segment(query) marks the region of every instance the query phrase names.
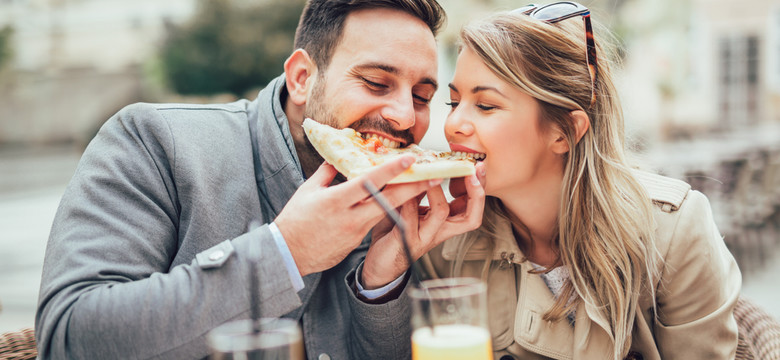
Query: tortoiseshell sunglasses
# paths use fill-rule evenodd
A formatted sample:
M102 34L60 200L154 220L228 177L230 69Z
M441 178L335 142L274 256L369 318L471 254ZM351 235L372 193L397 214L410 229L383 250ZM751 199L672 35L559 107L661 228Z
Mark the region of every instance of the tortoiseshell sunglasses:
M570 1L563 1L545 5L540 7L535 4L530 4L512 11L513 14L518 13L527 15L532 18L550 23L554 23L577 16L582 16L585 24L586 46L586 58L591 80L591 86L592 94L590 106L594 106L596 99L597 55L590 17L590 10L586 7L578 3Z

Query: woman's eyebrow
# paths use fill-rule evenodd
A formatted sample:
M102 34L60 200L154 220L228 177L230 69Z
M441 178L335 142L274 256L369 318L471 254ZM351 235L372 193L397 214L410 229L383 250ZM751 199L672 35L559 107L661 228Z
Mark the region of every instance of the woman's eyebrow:
M474 94L479 93L477 92L491 91L496 93L502 97L507 99L509 98L496 88L491 86L477 86L473 88L472 88L471 92Z
M475 94L480 92L489 91L495 92L497 94L504 98L508 99L509 98L496 88L491 86L474 86L476 87L472 88L471 93ZM451 90L455 92L460 93L456 86L451 83L447 84Z

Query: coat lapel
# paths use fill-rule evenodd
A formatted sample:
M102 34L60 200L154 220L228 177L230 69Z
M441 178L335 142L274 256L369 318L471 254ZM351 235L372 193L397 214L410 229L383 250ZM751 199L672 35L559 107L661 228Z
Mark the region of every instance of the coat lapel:
M536 353L556 359L573 359L573 352L574 330L566 318L553 322L543 320L544 314L553 306L555 299L552 293L539 275L529 273L531 266L529 261L521 262L519 271L520 283L517 306L515 316L515 341L523 347Z
M303 175L289 129L288 119L283 111L280 98L284 85L284 74L269 83L267 87L260 92L256 100L258 106L249 110L257 113L250 114L250 118L256 118L258 127L257 139L252 139L259 143L260 164L262 169L261 181L267 188L267 195L274 214L278 214L286 204L297 189L304 181Z
M530 274L531 264L527 261L514 240L509 221L497 227L495 237L479 239L464 255L463 276L479 276L482 263L489 255L493 262L492 268L488 280L488 298L490 317L490 328L493 338L494 350L506 349L514 341L527 350L555 359L609 359L613 353L613 340L607 319L596 307L582 302L578 305L574 327L565 319L555 322L543 321L543 316L554 304L555 298L543 279L537 274ZM442 258L453 262L462 244L462 239L454 239L444 243L442 250ZM514 319L505 315L514 313ZM494 243L490 254L490 241ZM512 301L513 296L517 301Z
M592 306L581 302L577 308L577 314L575 319L573 349L573 359L611 359L614 349L611 331L605 317Z

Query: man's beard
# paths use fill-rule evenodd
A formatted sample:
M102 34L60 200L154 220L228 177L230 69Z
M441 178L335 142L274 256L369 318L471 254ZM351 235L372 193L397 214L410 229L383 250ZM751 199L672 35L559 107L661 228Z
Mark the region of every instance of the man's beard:
M328 104L325 94L325 80L324 75L320 72L316 80L310 96L307 100L304 110L304 117L312 119L320 123L336 128L340 128L339 122L333 110ZM414 137L409 129L403 130L394 129L389 122L378 115L373 116L366 116L348 126L359 132L372 130L379 133L384 133L402 140L406 146L414 142ZM305 139L305 144L307 152L321 163L324 160L311 143L307 136ZM338 173L333 183L340 183L348 180L340 173Z
M328 125L335 128L340 128L339 121L325 99L325 77L320 73L312 90L311 96L307 101L304 111L304 116L311 118L320 123ZM396 138L401 139L405 146L414 142L414 137L409 129L401 130L394 129L389 121L384 119L378 115L369 115L349 125L349 127L354 129L359 132L373 131L379 133L384 133Z
M335 128L338 128L338 121L334 115L332 110L327 104L325 97L325 85L326 79L321 71L317 76L310 96L307 100L304 110L304 116L312 119L320 123L328 125Z
M338 129L338 122L332 111L325 101L325 80L322 71L318 76L316 80L310 96L306 103L304 110L304 118L310 118L320 123L328 125ZM309 138L305 136L305 144L307 152L313 157L317 158L319 163L325 162L322 157L310 142ZM334 179L333 184L337 184L347 181L346 177L339 172Z

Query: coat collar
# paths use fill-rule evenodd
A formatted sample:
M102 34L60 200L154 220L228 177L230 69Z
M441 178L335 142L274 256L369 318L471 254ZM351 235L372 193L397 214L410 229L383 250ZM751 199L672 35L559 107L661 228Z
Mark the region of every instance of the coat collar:
M273 80L260 92L250 108L249 121L257 121L257 138L253 139L258 145L262 170L261 179L266 185L268 191L267 195L275 213L278 214L296 190L304 181L303 174L290 131L288 119L283 110L281 95L285 88L285 75L283 74Z
M514 333L512 338L500 336L494 339L494 350L507 348L513 340L528 350L554 359L588 359L609 358L613 351L613 336L606 317L593 305L582 302L578 305L574 327L565 319L554 323L543 320L544 315L553 305L556 299L539 274L531 274L532 266L517 245L508 220L502 219L497 223L495 236L486 236L477 240L464 254L464 261L484 261L488 256L492 241L494 245L489 257L492 261L499 263L496 271L504 274L491 274L488 281L489 297L492 283L495 291L506 291L500 283L506 284L506 280L513 284L517 284L517 302L513 309L511 304L502 309L490 309L514 315L514 321L491 322L491 331L492 335L512 333L511 329L500 329L495 327L513 326ZM443 243L442 255L446 260L454 261L463 243L463 238L459 237ZM479 276L479 274L464 274L464 276Z

